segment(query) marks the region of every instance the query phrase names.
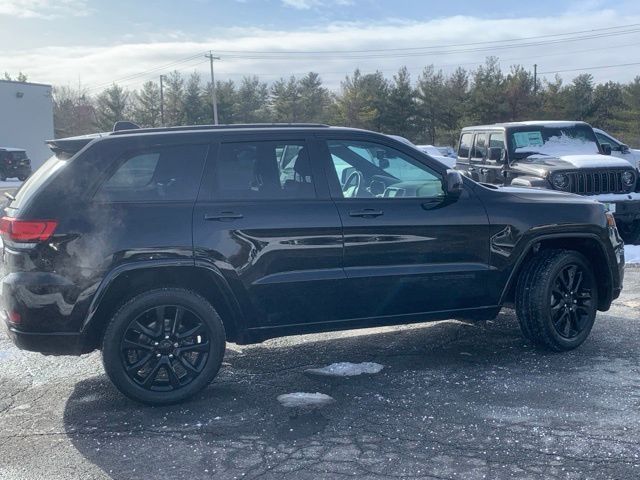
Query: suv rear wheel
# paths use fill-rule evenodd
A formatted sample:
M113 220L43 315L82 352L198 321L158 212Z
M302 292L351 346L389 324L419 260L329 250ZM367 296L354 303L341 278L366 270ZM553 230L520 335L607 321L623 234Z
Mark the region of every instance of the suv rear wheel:
M565 250L545 250L533 257L524 269L518 282L516 296L516 311L523 334L537 345L553 351L565 351L578 347L588 336L594 323L597 307L597 286L594 273L586 258L578 252Z
M617 227L621 237L626 244L632 245L636 245L640 244L640 219L630 222L624 223L622 222L618 223Z
M210 303L198 294L184 289L167 288L149 291L132 298L118 310L109 323L104 335L102 352L105 371L111 380L122 393L133 399L144 403L156 405L175 403L188 398L207 386L219 370L225 350L225 332L220 317Z

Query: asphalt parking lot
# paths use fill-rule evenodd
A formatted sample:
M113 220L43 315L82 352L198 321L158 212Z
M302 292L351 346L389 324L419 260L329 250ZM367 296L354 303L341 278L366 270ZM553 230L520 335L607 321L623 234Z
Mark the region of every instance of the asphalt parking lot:
M279 339L252 346L229 346L221 374L207 390L186 404L159 408L142 407L123 398L105 378L98 353L79 358L47 357L14 349L3 330L0 334L0 479L120 478L260 478L271 479L342 478L639 478L640 470L640 269L628 269L624 294L610 311L600 315L590 338L579 350L563 354L539 353L521 338L512 311L505 311L496 321L473 325L452 321L398 328L377 329ZM381 373L345 378L310 377L304 370L343 361L376 362L385 366ZM293 392L320 392L332 396L336 402L315 410L286 409L277 401L278 395Z

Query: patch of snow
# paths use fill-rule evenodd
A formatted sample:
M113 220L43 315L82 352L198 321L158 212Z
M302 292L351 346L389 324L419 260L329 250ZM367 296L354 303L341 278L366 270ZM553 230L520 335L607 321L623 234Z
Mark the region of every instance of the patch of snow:
M320 407L334 403L335 401L331 396L317 392L316 393L296 392L295 393L283 394L278 396L277 399L281 404L283 406L287 408L315 408Z
M532 121L528 121L516 122L519 124L534 126L541 126L551 128L560 128L575 127L578 122L572 121L538 121L534 120Z
M630 164L626 161L615 157L597 154L592 154L586 155L582 154L580 155L566 155L558 156L562 161L568 162L577 168L601 168L624 167L629 168Z
M625 262L628 264L640 264L640 245L625 245L624 250L625 248Z
M23 182L17 179L8 179L5 181L0 181L0 188L19 188L22 184Z
M607 194L591 195L586 198L595 200L601 202L623 202L629 200L640 200L640 193L636 192L632 192L627 194Z
M380 372L384 367L383 365L372 362L353 363L347 362L339 362L321 368L307 369L305 372L310 374L322 376L343 377L357 376L363 374L375 374Z
M531 141L523 136L528 132L522 132L522 142L519 147L515 149L515 153L536 152L546 155L557 157L565 155L588 154L599 154L598 146L594 141L577 138L573 138L563 133L559 136L552 136L543 142L540 133L533 139L536 141ZM527 144L523 144L526 139Z

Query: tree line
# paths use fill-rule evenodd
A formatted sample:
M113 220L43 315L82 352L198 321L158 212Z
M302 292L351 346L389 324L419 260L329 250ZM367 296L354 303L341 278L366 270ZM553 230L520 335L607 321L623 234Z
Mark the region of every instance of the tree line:
M592 75L584 72L566 84L558 74L552 79L536 79L532 72L519 65L513 65L503 72L497 57L488 57L484 64L473 70L459 69L447 74L431 65L426 66L414 81L405 66L389 79L382 72L366 73L356 70L342 81L339 90L334 92L324 86L320 76L312 71L301 77L282 78L270 84L255 76L247 76L237 83L232 80L216 81L219 123L295 122L319 122L367 129L404 136L417 143L455 145L462 126L531 119L554 120L583 120L612 133L633 146L640 146L640 76L627 83L614 82L596 83ZM111 130L116 120L130 120L144 127L162 126L159 82L149 81L134 91L115 84L94 96L70 87L54 87L54 123L56 136L60 137ZM177 70L165 76L163 95L164 125L212 124L211 82L206 82L195 72L185 77Z

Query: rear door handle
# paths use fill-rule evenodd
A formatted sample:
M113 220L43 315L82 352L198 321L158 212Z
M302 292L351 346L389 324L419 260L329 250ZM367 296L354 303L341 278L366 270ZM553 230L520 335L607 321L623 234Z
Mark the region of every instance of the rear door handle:
M381 210L367 209L363 209L365 210L353 211L349 211L349 216L354 217L374 218L383 215L384 212Z
M222 212L218 214L205 214L204 219L208 221L227 221L239 219L243 218L242 214L231 212Z

